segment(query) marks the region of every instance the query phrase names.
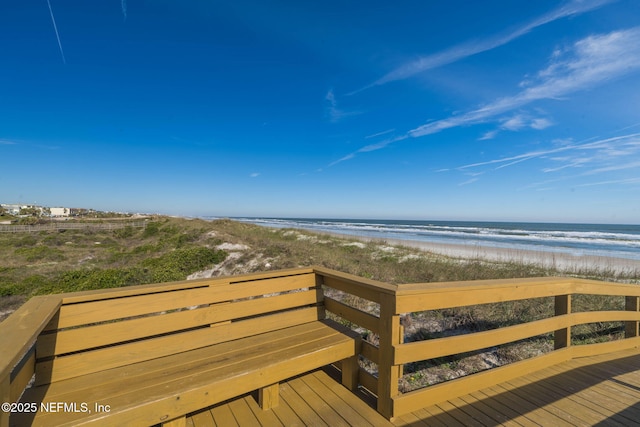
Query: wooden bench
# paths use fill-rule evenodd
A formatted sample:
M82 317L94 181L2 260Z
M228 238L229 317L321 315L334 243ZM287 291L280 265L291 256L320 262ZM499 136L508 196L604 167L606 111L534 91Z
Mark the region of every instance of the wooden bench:
M238 277L202 280L62 295L60 307L42 329L35 344L18 365L33 364L36 382L23 393L20 402L39 405L37 411L10 415L10 425L82 425L90 423L116 425L184 425L187 414L240 395L259 390L259 402L263 410L278 405L278 382L341 360L343 384L353 390L357 385L359 337L350 330L325 318L322 291L316 284L316 276L310 268Z

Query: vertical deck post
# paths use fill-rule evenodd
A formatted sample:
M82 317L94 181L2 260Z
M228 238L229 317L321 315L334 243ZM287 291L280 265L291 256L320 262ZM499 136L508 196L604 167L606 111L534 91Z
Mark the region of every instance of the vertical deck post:
M554 350L569 347L571 344L571 326L570 324L565 328L556 330L554 334ZM571 295L559 295L555 297L555 315L557 316L571 314Z
M636 337L640 336L640 321L626 321L625 324L625 338L629 338ZM640 297L636 296L632 296L630 297L625 297L625 310L627 311L640 312Z
M379 357L378 366L378 397L377 408L378 412L389 419L394 418L393 398L399 395L398 382L401 375L402 365L394 365L394 345L401 343L402 338L401 333L400 317L396 312L396 302L395 295L383 293L381 294L380 311Z
M271 409L279 405L279 383L276 383L269 386L265 387L259 389L259 404L260 408L264 410Z

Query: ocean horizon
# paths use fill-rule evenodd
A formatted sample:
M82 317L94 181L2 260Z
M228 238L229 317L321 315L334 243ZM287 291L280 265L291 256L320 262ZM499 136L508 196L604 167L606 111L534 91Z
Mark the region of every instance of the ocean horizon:
M294 228L312 231L334 233L359 237L395 240L498 248L568 254L574 256L596 256L640 260L640 225L614 224L592 224L513 222L420 220L381 220L351 219L301 218L238 217L233 220L274 228Z

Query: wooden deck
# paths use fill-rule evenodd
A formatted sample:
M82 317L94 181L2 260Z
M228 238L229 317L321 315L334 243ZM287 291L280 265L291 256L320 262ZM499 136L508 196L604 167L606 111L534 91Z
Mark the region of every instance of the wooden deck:
M326 372L318 371L290 380L282 385L280 406L268 411L261 411L252 396L245 396L213 407L187 418L187 425L196 426L386 426L494 426L499 425L522 426L579 426L640 425L640 354L637 349L608 354L574 359L470 394L435 405L425 404L425 408L396 418L390 423L365 402L342 386Z
M34 297L0 325L0 340L5 345L0 353L0 403L30 398L25 391L32 377L46 396L35 396L33 402L47 402L47 396L68 397L70 402L83 398L111 407L113 411L70 415L113 424L155 425L160 422L167 426L200 425L361 425L436 426L469 425L640 425L640 285L611 283L582 279L553 277L391 285L320 267L311 267L238 276ZM472 353L541 336L553 337L553 349L542 355L405 393L398 386L406 364ZM485 304L517 304L523 300L546 307L539 319L436 338L407 339L405 325L416 313L464 308ZM317 361L309 339L296 341L284 329L324 320L328 317L368 332L353 338L350 353ZM189 377L165 358L210 351L203 347L222 345L243 350L221 361L234 367L232 372L205 363ZM290 351L276 355L283 347L277 343L268 348L276 367L256 368L264 353L248 349L240 340L254 335L274 332L290 349L308 349L310 365L300 366ZM349 361L367 360L379 367L377 377L351 363L343 364L347 388L334 378L335 370L317 370L283 382L280 400L273 384L346 357ZM579 326L596 323L609 324L623 332L615 341L575 345ZM22 426L20 416L0 411L0 427ZM274 403L274 409L263 411L246 392L262 388L262 404ZM33 414L34 420L63 420L64 416L44 410ZM123 368L152 382L141 382L131 375L113 376L112 370ZM585 308L584 297L605 297L601 305ZM213 377L196 384L191 380L205 374ZM245 367L243 354L253 362Z

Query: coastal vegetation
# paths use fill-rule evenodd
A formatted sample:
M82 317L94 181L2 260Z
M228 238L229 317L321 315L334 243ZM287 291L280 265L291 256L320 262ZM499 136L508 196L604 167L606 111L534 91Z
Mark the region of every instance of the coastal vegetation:
M493 262L482 258L458 259L403 246L393 246L381 241L367 241L290 229L272 229L230 220L211 221L168 217L152 217L144 228L127 227L111 230L96 229L44 231L28 233L0 233L0 321L33 295L69 292L181 280L189 278L238 274L314 265L323 266L366 278L392 283L435 282L568 275L584 278L640 284L640 271L623 271L601 268L560 271L525 262ZM491 329L544 318L553 314L553 299L547 298L416 313L404 316L405 340L411 341ZM485 352L427 361L405 365L401 387L404 391L540 354L550 350L553 345L552 336L540 336L523 342L495 348ZM616 339L623 334L623 323L585 324L574 330L575 343ZM581 296L573 301L575 311L624 308L624 299L598 296ZM378 307L354 299L347 304L375 314ZM365 338L375 343L376 337L363 330Z

